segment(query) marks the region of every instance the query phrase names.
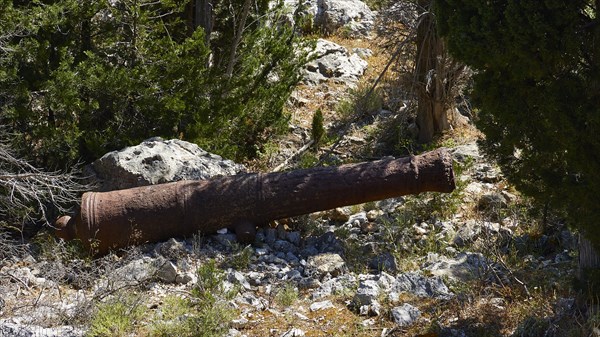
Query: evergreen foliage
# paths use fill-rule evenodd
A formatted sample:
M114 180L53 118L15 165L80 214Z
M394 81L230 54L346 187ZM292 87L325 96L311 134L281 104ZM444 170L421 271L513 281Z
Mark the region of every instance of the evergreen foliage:
M482 1L476 0L436 0L439 30L446 36L451 53L477 70L473 92L474 103L479 109L477 124L486 136L482 143L486 153L497 161L508 178L520 191L533 196L551 209L564 212L569 222L582 230L587 238L600 248L600 205L597 198L600 193L600 136L600 34L599 1L579 0L570 1L538 0L519 1L507 0Z
M314 143L313 145L315 149L318 149L322 142L325 135L324 120L322 112L320 109L317 109L314 114L312 119L311 128L311 133Z
M79 159L91 161L108 151L134 144L151 136L176 137L195 142L209 150L237 159L254 156L261 150L261 145L273 135L283 131L287 117L283 110L284 103L299 80L299 72L306 59L306 53L298 52L305 43L294 34L292 27L279 24L277 14L279 7L270 10L263 0L252 7L238 46L231 43L234 32L228 27L236 21L241 4L231 2L232 8L224 9L225 3L215 1L215 28L207 41L202 29L192 30L185 14L190 1L182 0L159 1L143 0L66 0L14 1L0 0L0 122L17 135L15 144L39 164L47 166L61 166ZM233 54L235 58L232 76L226 76L226 57Z

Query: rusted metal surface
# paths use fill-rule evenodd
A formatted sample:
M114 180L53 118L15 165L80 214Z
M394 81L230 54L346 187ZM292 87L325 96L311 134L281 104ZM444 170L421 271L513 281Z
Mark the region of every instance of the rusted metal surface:
M57 235L66 239L77 238L100 254L106 253L110 250L147 242L156 242L176 236L190 236L197 232L212 233L227 226L235 231L240 241L246 242L253 241L257 225L263 225L270 221L339 207L429 191L450 192L455 188L451 156L444 148L417 156L330 167L323 167L278 173L258 173L221 177L204 181L183 181L108 192L88 192L83 195L80 212L71 219L63 218L57 222Z

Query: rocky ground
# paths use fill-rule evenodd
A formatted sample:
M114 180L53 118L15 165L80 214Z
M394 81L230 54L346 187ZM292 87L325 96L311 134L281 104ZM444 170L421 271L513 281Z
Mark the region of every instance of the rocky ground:
M576 265L576 236L552 218L546 221L506 183L495 165L485 160L476 146L477 132L468 124L443 137L438 143L449 147L456 165L457 190L450 194L429 193L345 207L275 222L259 230L255 243L241 246L228 230L134 247L93 260L77 244L61 242L42 232L26 243L0 232L0 336L297 336L594 336L598 322L585 323L575 304L577 298L571 285ZM378 105L366 115L341 114L343 104L351 104L360 90L367 89L385 65L385 53L377 47L377 38L362 35L370 19L356 26L356 36L334 36L318 42L320 56L308 68L307 80L290 99L292 114L289 133L259 162L245 163L252 169L269 170L373 159L393 153L379 135L407 108L402 101ZM150 139L143 149L133 147L104 158L92 168L102 178L112 177L114 183L148 184L181 179L199 179L246 170L242 166L205 152L184 142ZM315 109L322 109L331 138L317 151L302 151L310 141L310 122ZM161 148L161 156L151 151Z
M215 293L214 309L218 303L228 310L228 320L217 321L214 335L245 336L415 336L481 336L535 335L518 333L526 329L560 332L561 320L575 315L574 295L569 292L569 280L573 274L575 239L568 230L557 227L551 234L537 234L526 214L520 214L520 199L503 183L501 174L481 157L475 144L471 143L452 148L454 159L465 167L458 177L459 189L448 196L431 194L386 200L308 215L260 229L255 244L244 246L237 244L235 235L224 230L219 234L172 239L156 244L147 244L95 260L81 258L74 245L57 245L48 237L40 236L31 244L21 245L3 240L3 257L0 268L1 310L0 333L13 336L80 336L86 333L101 335L99 317L104 304L124 303L126 311L114 315L132 315L124 331L109 332L105 335L161 335L165 325L177 325L199 313L192 307L174 323L165 317L172 308L173 299L198 299L203 287ZM130 314L138 307L144 310L141 316ZM206 286L207 278L218 280L216 284Z

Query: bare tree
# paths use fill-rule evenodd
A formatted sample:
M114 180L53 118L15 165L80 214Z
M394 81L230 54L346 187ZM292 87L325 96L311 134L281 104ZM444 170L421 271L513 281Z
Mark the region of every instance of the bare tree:
M393 2L391 6L383 12L381 28L379 34L385 37L387 46L394 51L392 57L400 63L399 72L410 72L412 79L409 84L410 100L416 100L416 123L419 128L418 141L423 143L430 142L434 136L451 128L454 108L454 101L460 90L458 84L465 79L465 66L450 57L444 42L437 33L434 13L431 9L433 0L402 0ZM412 66L407 70L406 63ZM406 62L407 58L415 62Z
M59 212L65 213L69 212L69 206L76 203L80 194L90 187L79 182L75 171L67 172L49 172L36 168L25 160L16 156L7 143L0 141L0 217L12 221L21 221L21 226L30 221L43 221L47 224L53 219L48 219L48 207L56 207Z
M445 52L444 43L437 35L435 27L435 19L427 6L432 2L429 0L418 0L419 16L419 20L417 28L417 52L415 70L418 100L417 115L417 124L419 128L418 140L423 143L430 142L435 134L449 129L448 117L447 117L445 100L446 94L443 81L445 77L446 70L443 63L444 56Z

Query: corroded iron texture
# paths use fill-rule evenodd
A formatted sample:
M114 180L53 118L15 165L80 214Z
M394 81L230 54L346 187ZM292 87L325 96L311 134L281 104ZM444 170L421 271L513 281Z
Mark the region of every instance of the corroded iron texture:
M183 181L108 192L88 192L83 195L79 214L72 218L62 218L57 223L57 235L66 239L77 238L100 255L114 249L147 242L156 242L176 236L190 236L197 232L210 233L226 227L234 230L241 242L253 241L257 225L262 225L274 220L355 204L429 191L450 192L455 188L451 155L443 148L417 156L344 165L336 167L322 167L278 173L258 173L221 177L203 181Z

